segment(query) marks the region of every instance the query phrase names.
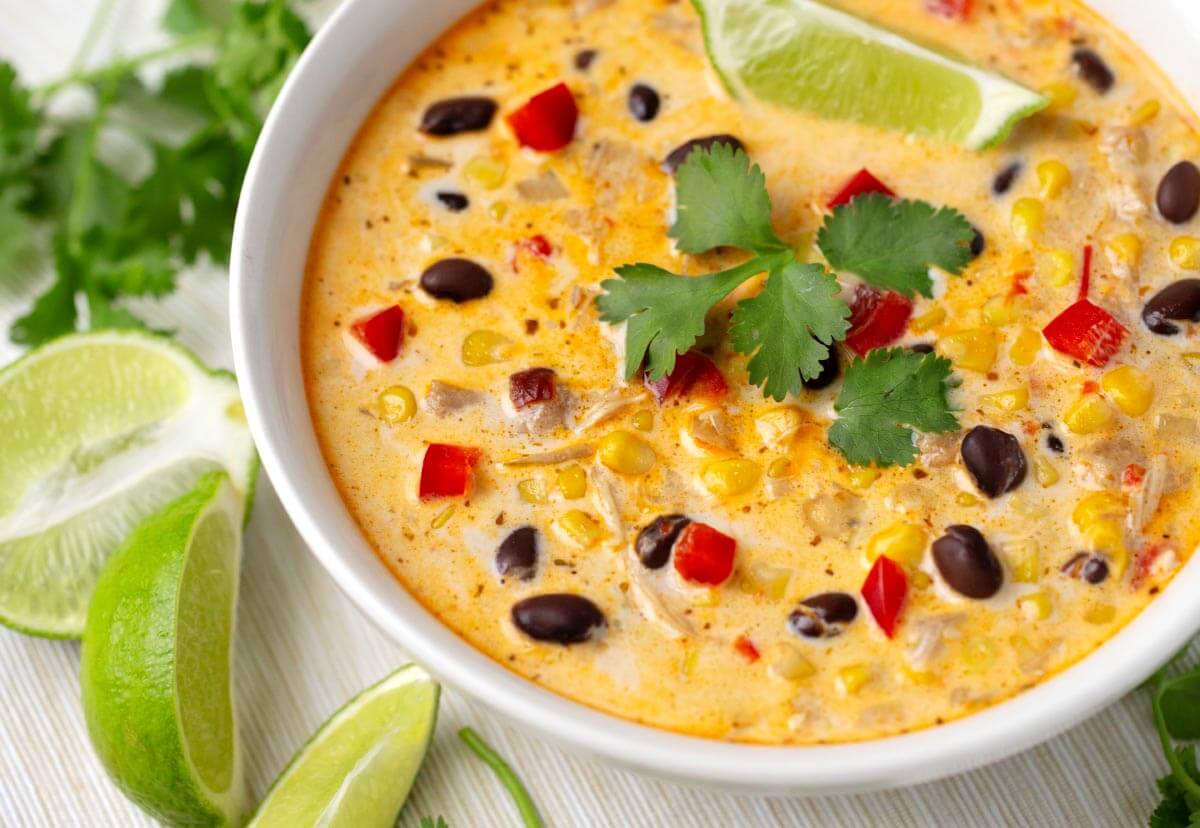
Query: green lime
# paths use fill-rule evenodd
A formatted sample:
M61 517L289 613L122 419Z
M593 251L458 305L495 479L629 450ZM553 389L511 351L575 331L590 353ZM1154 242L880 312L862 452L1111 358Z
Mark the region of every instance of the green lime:
M297 826L392 828L413 784L434 733L440 688L423 669L410 663L356 696L321 726L275 782L250 823L251 828L290 828Z
M244 499L223 471L204 475L192 491L142 522L113 556L97 581L88 614L82 650L81 683L84 710L93 746L112 778L129 798L167 824L236 825L244 818L247 806L232 690L232 662Z
M976 150L1002 142L1017 121L1046 106L1046 98L1000 76L963 63L920 46L896 34L814 0L692 0L702 18L709 56L732 94L811 111L828 118L850 120L911 133L940 137Z
M77 638L82 632L91 590L107 558L142 520L190 490L204 473L227 470L234 488L246 495L252 490L258 464L232 375L207 370L189 353L166 338L133 331L110 331L64 337L33 351L0 372L0 622L32 634Z

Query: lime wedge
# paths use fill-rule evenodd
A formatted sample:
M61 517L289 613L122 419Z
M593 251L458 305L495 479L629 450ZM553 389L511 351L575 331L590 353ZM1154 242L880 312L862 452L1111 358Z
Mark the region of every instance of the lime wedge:
M421 667L409 664L357 695L322 725L275 782L250 823L251 828L292 828L296 826L343 826L357 828L392 828L413 784L433 735L439 698L439 687Z
M231 674L244 499L223 471L203 475L194 490L145 520L110 559L95 587L85 629L80 677L85 715L94 748L114 781L131 800L168 825L236 825L244 819L247 805L237 733Z
M0 622L29 633L54 637L77 637L82 633L90 592L107 558L144 518L191 490L203 473L225 469L235 489L244 494L251 492L258 464L232 375L207 371L192 355L166 338L138 332L109 331L64 337L33 351L0 372Z
M692 0L702 18L708 53L730 92L736 97L757 99L792 108L808 110L828 118L849 120L921 135L939 137L977 150L1002 142L1017 121L1046 106L1046 98L1000 76L960 62L920 46L896 34L813 0Z

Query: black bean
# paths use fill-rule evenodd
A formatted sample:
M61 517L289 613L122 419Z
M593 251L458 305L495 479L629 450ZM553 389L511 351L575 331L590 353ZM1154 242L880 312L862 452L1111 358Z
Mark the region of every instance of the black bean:
M973 258L978 258L983 252L985 248L985 238L980 230L976 227L972 226L973 234L969 246L970 251Z
M658 569L664 566L668 561L674 544L682 530L691 522L689 518L680 514L671 514L658 517L640 531L636 539L635 550L641 563L649 569Z
M522 526L512 531L498 546L495 558L496 569L501 576L516 578L525 581L531 580L536 575L538 552L538 532L533 526Z
M1106 561L1102 557L1085 552L1079 552L1070 558L1060 570L1069 577L1094 585L1100 584L1108 577L1109 567Z
M788 617L788 628L797 635L809 638L830 638L839 635L849 623L857 617L858 605L854 596L841 592L828 592L814 595L803 600Z
M660 96L654 88L645 84L636 84L630 90L627 103L630 112L636 120L643 122L650 122L657 116L660 106Z
M820 390L829 387L840 375L840 367L837 349L831 345L827 357L821 362L819 374L810 379L801 378L803 387L810 390Z
M596 49L585 49L576 53L573 60L574 65L577 70L586 72L591 66L598 54Z
M1200 169L1190 161L1180 161L1170 168L1161 180L1156 193L1156 203L1161 216L1173 223L1182 223L1191 219L1200 207Z
M948 527L945 534L933 543L932 548L934 562L943 580L955 591L967 597L978 599L986 599L996 594L1003 584L1003 571L999 561L982 534L970 525L953 525Z
M992 182L992 192L997 195L1003 195L1010 189L1021 169L1021 162L1012 162L1003 168L994 178Z
M742 142L737 138L728 134L718 134L692 139L678 146L667 155L662 164L663 169L673 174L693 150L699 148L708 149L717 144L726 144L735 150L744 149Z
M533 596L522 600L513 605L511 615L514 624L519 630L535 640L551 642L567 645L586 641L607 624L604 614L593 602L583 596L567 593L552 593Z
M1054 434L1047 435L1046 443L1048 448L1053 452L1057 454L1062 454L1065 450L1065 446L1061 438Z
M493 285L493 278L486 269L472 261L460 258L449 258L438 261L425 270L420 277L420 286L427 293L437 299L447 299L456 303L460 303L486 296L491 292Z
M1141 315L1145 324L1152 332L1162 335L1173 335L1180 332L1180 327L1167 320L1200 321L1200 278L1187 278L1172 283L1155 294L1145 303Z
M964 438L961 445L961 455L964 463L979 489L991 499L1017 488L1024 479L1026 474L1026 460L1017 438L1007 432L987 426L975 426Z
M1115 77L1112 71L1103 59L1094 51L1088 48L1082 47L1075 49L1072 53L1071 59L1080 77L1097 92L1101 94L1107 93L1112 87L1115 81Z
M439 202L448 209L453 212L460 212L466 209L469 205L469 198L464 194L451 191L438 191L435 196Z
M920 354L927 354L934 353L934 345L927 343L916 343L908 346L908 350Z
M487 97L458 97L441 100L431 105L424 112L419 130L427 135L442 136L450 136L465 132L481 131L489 127L497 108L496 102Z

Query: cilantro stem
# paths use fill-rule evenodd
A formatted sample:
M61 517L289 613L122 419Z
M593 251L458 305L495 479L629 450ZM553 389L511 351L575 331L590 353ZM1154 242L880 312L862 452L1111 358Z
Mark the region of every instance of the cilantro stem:
M101 32L108 21L117 0L101 0L94 12L74 56L69 65L69 71L73 72L77 71L86 64Z
M458 733L460 738L474 754L492 769L511 796L518 810L525 828L541 828L542 823L536 807L526 788L506 761L470 727L464 727Z
M1194 780L1183 765L1175 749L1170 735L1167 729L1166 722L1161 703L1162 694L1166 685L1165 676L1165 668L1159 672L1159 679L1155 688L1152 704L1154 721L1164 753L1173 776L1180 785L1191 796L1200 799L1200 784Z
M92 83L120 78L147 64L206 46L215 45L219 40L221 33L215 29L206 29L178 39L165 46L119 59L107 65L93 69L73 71L57 80L33 89L34 94L44 97L50 96L64 88L74 85Z

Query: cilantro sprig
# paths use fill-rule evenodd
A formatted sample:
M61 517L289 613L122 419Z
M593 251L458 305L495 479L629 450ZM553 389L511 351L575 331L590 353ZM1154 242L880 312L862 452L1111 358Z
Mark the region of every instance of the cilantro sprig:
M284 0L229 2L225 0L171 0L162 23L173 39L161 48L76 72L37 90L23 87L11 66L0 62L0 278L8 278L47 247L55 275L31 309L14 324L9 335L17 343L33 345L78 328L131 327L143 325L124 302L127 298L164 296L174 290L179 270L204 258L220 265L228 264L234 215L242 179L267 109L309 38L307 27ZM86 91L91 105L73 113L50 112L57 93L68 86ZM142 67L169 58L181 62L152 87L140 78ZM139 166L143 172L131 177L124 170Z
M1149 818L1150 828L1186 828L1200 824L1200 772L1197 767L1194 745L1177 746L1176 741L1193 742L1200 739L1200 666L1173 677L1168 677L1170 664L1160 670L1153 678L1152 710L1155 726L1171 772L1157 781L1163 799Z

